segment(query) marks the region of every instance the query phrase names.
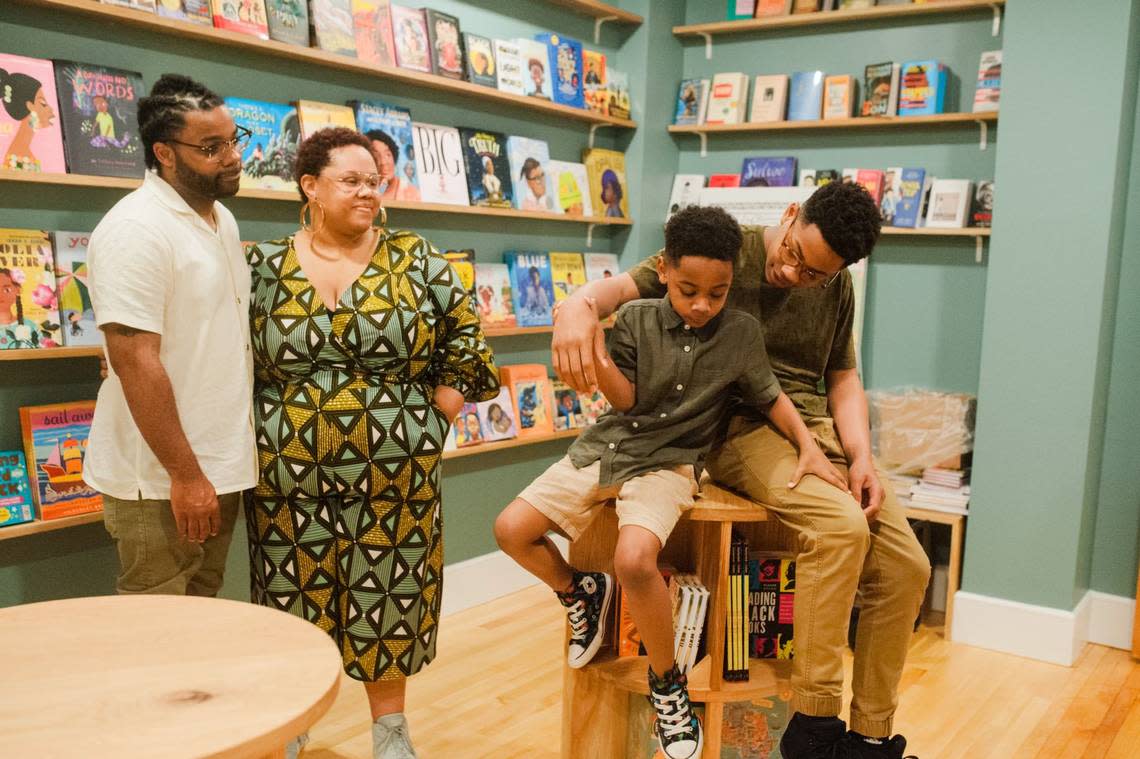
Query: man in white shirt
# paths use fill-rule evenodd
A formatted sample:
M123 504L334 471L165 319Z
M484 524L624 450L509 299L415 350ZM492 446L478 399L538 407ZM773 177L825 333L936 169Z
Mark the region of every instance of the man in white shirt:
M252 424L252 364L249 346L248 304L250 281L234 216L216 200L238 192L242 149L250 133L236 126L217 94L185 77L165 74L139 104L138 119L148 170L142 186L113 206L91 235L89 249L90 287L97 323L104 332L110 371L99 392L85 463L85 480L104 495L106 525L121 558L116 590L121 593L159 593L213 596L219 591L241 494L256 483L256 457Z

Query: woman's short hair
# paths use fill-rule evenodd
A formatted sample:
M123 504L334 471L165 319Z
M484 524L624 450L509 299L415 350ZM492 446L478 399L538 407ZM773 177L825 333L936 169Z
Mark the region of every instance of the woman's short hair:
M353 145L362 147L372 156L371 143L367 137L354 130L343 127L329 127L321 130L311 135L300 143L294 167L294 176L303 201L309 200L300 183L301 178L306 175L316 176L330 163L332 150Z

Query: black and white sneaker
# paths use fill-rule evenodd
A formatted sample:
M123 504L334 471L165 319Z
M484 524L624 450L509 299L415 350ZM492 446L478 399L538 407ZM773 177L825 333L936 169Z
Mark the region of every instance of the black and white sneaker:
M687 677L674 666L659 678L650 668L649 673L650 701L656 712L655 731L662 753L669 759L699 759L703 749L703 732L701 722L693 711L687 688Z
M903 736L898 735L888 738L878 739L868 738L850 730L847 734L847 741L851 758L856 759L918 759L912 755L905 755L907 743Z
M571 636L568 648L568 666L574 669L581 668L591 661L599 649L603 638L603 626L613 593L613 581L610 575L600 572L583 572L575 571L573 575L573 590L568 593L557 593L559 600L566 608L571 631Z

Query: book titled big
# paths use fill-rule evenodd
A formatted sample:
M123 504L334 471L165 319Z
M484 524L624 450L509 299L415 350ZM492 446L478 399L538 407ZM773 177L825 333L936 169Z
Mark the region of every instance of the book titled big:
M56 61L54 65L68 167L71 173L123 177L142 177L145 171L144 151L138 132L137 122L138 100L146 93L141 74L127 70L67 61Z
M19 408L24 449L33 483L40 519L48 520L102 510L102 496L83 481L83 464L95 406L95 401L79 401L69 403Z
M412 127L415 144L415 156L422 200L429 202L465 206L469 205L469 196L461 142L457 128L415 122Z

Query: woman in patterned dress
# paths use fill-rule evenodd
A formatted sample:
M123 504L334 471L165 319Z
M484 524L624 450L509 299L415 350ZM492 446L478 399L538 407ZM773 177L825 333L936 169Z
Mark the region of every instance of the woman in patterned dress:
M260 475L248 512L253 600L301 616L327 631L341 647L346 674L363 682L372 709L374 757L414 757L403 712L406 679L434 658L440 605L442 554L440 502L440 458L450 423L465 402L495 398L500 384L493 358L467 294L447 261L419 234L372 226L380 208L380 179L367 137L338 127L317 132L300 145L295 172L303 197L302 228L290 237L260 243L250 249L253 286L251 313L256 378L254 408ZM302 735L289 746L293 757L308 739Z

